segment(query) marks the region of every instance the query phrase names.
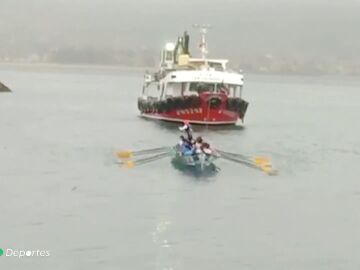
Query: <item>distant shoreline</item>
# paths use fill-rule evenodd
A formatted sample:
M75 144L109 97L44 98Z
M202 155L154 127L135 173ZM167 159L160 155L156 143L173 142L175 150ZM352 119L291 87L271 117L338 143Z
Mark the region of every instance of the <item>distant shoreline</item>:
M27 68L51 68L68 69L72 68L85 69L100 69L113 70L132 71L145 72L143 71L155 69L155 67L136 67L130 66L114 65L110 65L82 64L71 64L49 63L30 63L10 62L0 62L0 68L3 67Z
M119 71L128 72L143 73L146 71L156 71L158 67L148 67L119 65L93 64L76 64L50 63L34 63L12 62L0 62L0 68L8 68L31 69L61 69L65 70L76 69L98 70ZM360 78L360 73L349 73L351 74L343 73L338 73L316 72L312 73L303 71L296 72L292 71L272 71L270 70L262 71L251 69L243 69L244 74L264 75L287 76L298 76L321 77L328 77L335 76Z

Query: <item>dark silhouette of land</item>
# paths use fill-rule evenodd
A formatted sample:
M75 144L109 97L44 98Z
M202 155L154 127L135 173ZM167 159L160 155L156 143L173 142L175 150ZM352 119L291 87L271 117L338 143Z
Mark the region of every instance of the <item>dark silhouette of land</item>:
M11 90L6 86L0 82L0 92L11 92Z
M333 1L319 0L295 0L291 1L279 0L268 1L258 0L195 0L178 3L171 0L140 0L136 1L124 0L109 0L105 2L97 0L51 0L24 1L16 0L3 0L0 9L0 34L1 38L0 55L0 62L13 63L51 63L74 64L111 65L135 67L155 67L158 62L161 48L167 41L175 41L177 36L185 30L189 30L191 37L191 51L196 57L198 47L199 37L197 30L191 28L193 23L206 23L213 26L208 35L210 57L230 59L233 67L249 72L305 74L360 74L360 42L358 31L360 24L360 2L356 0Z

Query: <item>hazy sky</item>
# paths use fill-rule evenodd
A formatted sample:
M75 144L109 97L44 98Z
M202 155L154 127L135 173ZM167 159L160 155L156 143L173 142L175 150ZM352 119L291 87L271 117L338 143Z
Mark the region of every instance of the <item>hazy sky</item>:
M360 43L359 33L360 23L360 0L311 0L214 0L210 1L200 0L184 1L166 0L24 0L0 0L0 33L1 39L0 52L15 50L19 51L40 50L54 47L71 46L103 48L146 48L158 50L166 40L173 39L185 29L191 30L192 23L207 23L214 26L209 35L210 50L213 54L240 55L246 54L305 55L318 55L326 57L355 57L359 59ZM199 37L192 35L192 46Z

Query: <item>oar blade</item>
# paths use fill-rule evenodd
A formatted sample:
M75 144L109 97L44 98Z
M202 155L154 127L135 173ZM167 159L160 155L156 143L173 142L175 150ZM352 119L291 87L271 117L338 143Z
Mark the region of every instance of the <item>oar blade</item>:
M122 164L124 168L131 169L135 167L135 163L133 161L129 160L127 161Z
M266 157L256 157L255 156L254 161L257 165L261 165L270 163L270 159Z
M254 160L255 164L264 172L269 175L276 175L277 173L277 171L273 169L272 163L271 162L269 158L265 157L255 157Z
M260 170L264 172L269 175L273 175L277 174L277 171L273 169L270 159L266 157L261 156L250 158L240 154L232 153L219 150L218 151L221 157L227 160L241 164L245 165L252 168Z
M118 151L116 154L119 159L123 159L132 158L133 156L133 152L131 151Z
M130 159L132 156L130 151L126 152L118 152L117 154L119 158L121 157L121 159L118 163L124 168L131 169L138 166L142 165L159 160L169 156L172 154L171 151L167 150L169 151L165 152L156 153L150 156L138 159L132 160L134 159ZM128 152L130 152L130 155L128 155Z

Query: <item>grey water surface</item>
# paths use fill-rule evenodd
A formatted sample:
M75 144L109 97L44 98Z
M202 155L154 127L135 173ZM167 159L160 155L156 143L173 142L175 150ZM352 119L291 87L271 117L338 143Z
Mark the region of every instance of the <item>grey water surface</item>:
M142 84L142 72L95 68L54 68L0 67L0 80L14 92L0 94L0 249L49 250L50 257L0 257L0 269L14 269L89 270L93 269L174 270L264 269L268 270L311 269L359 269L360 231L360 79L341 77L303 77L247 75L244 96L250 103L244 127L220 128L195 127L195 131L204 136L214 147L251 156L262 155L270 157L279 172L279 176L270 176L243 166L222 160L216 161L220 171L210 176L196 177L179 171L166 159L129 170L117 166L114 151L122 149L141 149L172 145L178 141L177 125L154 122L139 118L136 103Z

